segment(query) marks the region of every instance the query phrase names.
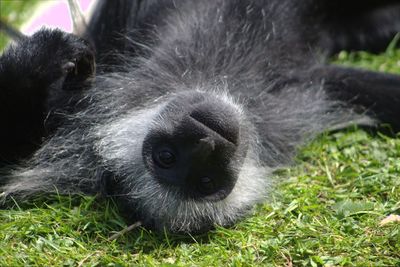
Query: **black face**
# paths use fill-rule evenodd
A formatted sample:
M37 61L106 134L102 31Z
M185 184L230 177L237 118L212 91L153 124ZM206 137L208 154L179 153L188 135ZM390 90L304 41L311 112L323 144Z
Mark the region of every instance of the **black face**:
M218 201L224 198L232 191L237 179L237 170L242 164L246 149L238 148L243 145L239 140L240 135L239 114L235 108L215 99L210 99L203 93L192 92L179 95L167 103L159 114L162 121L159 126L155 126L148 134L145 139L143 149L143 156L146 167L162 185L180 188L183 195L190 198Z

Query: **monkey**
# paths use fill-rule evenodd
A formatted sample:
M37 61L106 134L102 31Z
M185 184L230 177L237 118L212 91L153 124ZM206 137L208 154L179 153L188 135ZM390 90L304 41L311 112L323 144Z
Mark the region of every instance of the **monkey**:
M101 195L116 201L127 221L141 221L144 226L153 229L188 233L208 231L216 225L229 226L246 216L255 205L264 201L272 188L271 173L292 163L298 149L321 132L344 128L354 124L374 127L380 123L389 123L394 131L400 130L400 76L337 66L328 63L328 57L342 50L382 51L400 30L400 2L393 0L350 0L346 1L312 0L147 0L99 0L83 34L79 36L58 30L42 29L31 36L23 37L3 52L0 58L0 192L3 202L10 198L20 201L36 195L47 193Z

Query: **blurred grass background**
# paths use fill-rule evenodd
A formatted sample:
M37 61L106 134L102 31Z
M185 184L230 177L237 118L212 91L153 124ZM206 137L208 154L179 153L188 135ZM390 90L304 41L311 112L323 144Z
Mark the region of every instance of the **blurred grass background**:
M32 14L35 7L39 4L41 0L0 0L0 17L3 21L16 28L18 28L25 22L29 19ZM7 43L9 42L9 38L4 33L0 31L0 50L3 50ZM58 0L53 0L56 1Z

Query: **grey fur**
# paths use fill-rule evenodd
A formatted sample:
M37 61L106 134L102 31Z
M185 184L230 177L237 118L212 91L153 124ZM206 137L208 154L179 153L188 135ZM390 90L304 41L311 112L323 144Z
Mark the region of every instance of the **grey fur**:
M246 214L256 204L261 202L267 197L272 185L271 174L274 170L289 165L299 147L326 129L341 128L353 123L374 124L374 120L363 114L358 114L345 103L332 99L326 94L324 80L300 82L293 84L282 82L290 78L290 70L299 65L310 68L319 61L317 54L309 52L308 48L297 42L281 42L287 38L296 38L301 32L292 32L289 23L298 24L295 12L289 21L286 10L291 8L292 2L288 1L284 5L272 0L267 10L248 10L245 19L239 20L225 10L232 10L228 1L218 1L218 5L208 1L187 1L174 10L167 12L162 24L154 29L154 45L131 43L132 46L141 46L145 51L142 56L119 55L126 62L120 71L98 76L94 88L84 93L81 101L87 102L87 107L72 114L65 114L66 122L42 146L25 165L8 174L9 182L0 189L4 196L23 198L42 192L74 193L78 192L108 194L105 185L106 174L111 175L110 181L118 185L118 193L113 192L109 196L123 199L124 205L146 224L161 229L165 227L172 231L192 232L207 229L213 225L230 225ZM216 201L209 201L185 198L179 187L166 186L156 181L144 164L142 154L144 137L152 129L162 129L166 131L173 115L159 112L182 94L191 94L213 99L232 109L239 119L240 139L239 149L246 150L244 164L237 164L238 179L233 190L226 198ZM307 61L292 54L291 50L300 50L310 54Z

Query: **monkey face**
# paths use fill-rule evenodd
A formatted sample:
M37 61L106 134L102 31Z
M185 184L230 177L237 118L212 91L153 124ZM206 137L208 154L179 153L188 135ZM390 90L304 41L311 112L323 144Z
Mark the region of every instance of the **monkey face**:
M102 129L102 140L99 146L99 155L103 156L106 164L113 174L108 179L109 195L114 196L121 205L123 211L132 220L140 220L149 227L160 229L165 228L174 232L197 232L210 229L215 225L230 225L245 214L249 209L265 195L265 182L266 169L260 165L257 157L256 138L241 106L237 104L225 94L195 91L187 91L169 96L163 101L150 109L133 112L117 122Z
M143 157L144 163L149 171L157 181L168 187L176 187L181 192L183 197L198 200L216 201L224 199L231 192L237 181L237 170L242 166L247 150L247 141L239 137L247 129L240 129L240 112L232 105L207 97L204 93L194 92L187 92L172 98L160 112L144 140L143 151Z

